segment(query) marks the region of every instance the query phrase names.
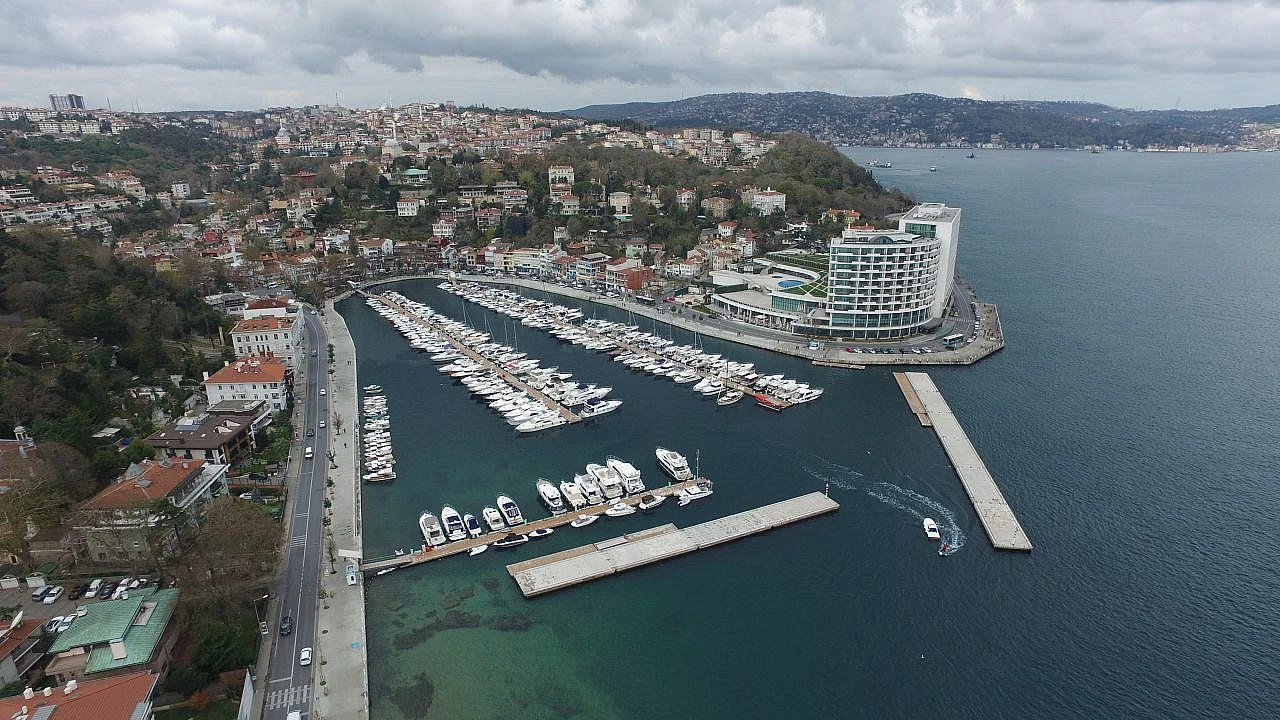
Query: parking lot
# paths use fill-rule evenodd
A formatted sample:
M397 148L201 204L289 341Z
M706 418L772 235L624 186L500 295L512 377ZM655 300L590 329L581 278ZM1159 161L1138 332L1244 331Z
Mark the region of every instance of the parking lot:
M30 589L23 582L17 589L0 589L0 607L20 607L24 618L46 620L60 616L74 615L77 606L98 602L111 602L111 600L98 597L91 598L79 597L72 599L73 591L81 584L89 584L89 580L77 580L64 583L51 583L50 587L60 586L65 588L60 597L52 603L46 604L41 600L33 600ZM138 588L155 588L154 582L150 582ZM117 576L109 579L114 583L124 579Z

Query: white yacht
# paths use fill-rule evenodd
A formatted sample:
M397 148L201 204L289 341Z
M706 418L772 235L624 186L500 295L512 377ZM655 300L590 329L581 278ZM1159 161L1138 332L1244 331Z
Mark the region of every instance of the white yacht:
M659 446L655 452L656 458L665 471L678 481L684 481L692 479L693 475L690 469L686 458L679 453Z
M536 489L540 498L552 513L554 515L559 515L566 512L565 503L560 492L553 483L545 479L539 479L536 483Z
M517 431L523 433L535 432L560 426L566 424L567 420L563 417L557 414L551 413L546 414L529 419L515 427Z
M630 463L615 456L608 456L605 463L616 472L621 478L625 492L629 494L637 494L646 490L639 471Z
M588 504L593 505L603 503L604 497L599 485L593 476L588 473L581 474L576 474L574 480L577 484L582 492Z
M586 466L586 470L599 484L600 489L605 498L612 500L619 498L624 494L622 479L617 471L607 466L596 463L591 463Z
M617 399L601 400L588 400L588 401L578 413L582 419L588 419L600 416L616 410L623 402Z
M587 505L585 495L576 481L571 480L561 482L559 487L561 494L570 507L576 510Z
M503 519L503 515L498 509L491 506L486 506L482 511L482 518L491 531L499 531L505 529L506 525Z
M619 517L634 514L636 511L635 507L624 502L616 502L609 507L605 512L605 514L611 517Z
M524 524L525 520L520 510L510 497L503 495L497 496L497 504L503 520L510 526L514 526Z
M442 508L440 519L444 527L445 533L450 541L462 540L466 538L467 534L462 516L458 511L451 506L446 505Z
M420 529L428 546L435 547L442 545L447 541L444 533L436 516L428 512L422 512L419 518Z
M647 494L642 496L638 504L639 509L646 512L659 506L665 501L667 496L663 495L657 495Z
M573 527L577 528L584 527L593 523L598 519L599 515L579 515L569 524Z

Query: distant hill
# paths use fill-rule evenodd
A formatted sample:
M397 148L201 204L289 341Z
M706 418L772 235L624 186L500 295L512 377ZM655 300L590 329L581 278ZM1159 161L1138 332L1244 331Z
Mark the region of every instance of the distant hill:
M1280 105L1208 111L1134 111L1090 103L1014 101L985 101L920 94L890 96L852 97L818 92L768 93L737 93L706 95L674 101L596 105L564 111L566 115L594 120L631 120L655 127L707 126L766 132L796 131L834 143L871 145L917 143L974 145L990 142L1005 146L1082 147L1091 145L1141 147L1199 144L1233 145L1239 141L1245 122L1280 123Z

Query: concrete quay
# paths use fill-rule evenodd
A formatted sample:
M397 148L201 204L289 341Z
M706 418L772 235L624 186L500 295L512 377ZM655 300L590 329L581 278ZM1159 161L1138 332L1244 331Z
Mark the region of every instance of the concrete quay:
M361 482L358 434L360 416L358 403L359 388L354 344L343 319L329 302L323 318L333 351L334 360L328 386L332 454L328 470L332 486L325 490L332 506L328 509L319 591L318 627L322 629L316 640L317 685L314 689L314 709L311 718L368 718L368 683L364 583L347 584L346 565L362 555L362 540L360 498ZM316 348L323 356L327 348Z
M1031 551L1032 545L991 475L948 405L928 374L919 372L902 373L927 415L964 487L993 547L1000 550Z
M620 572L728 542L837 510L840 506L823 493L815 492L809 494L681 529L669 524L507 566L507 570L526 597L533 597L594 580Z

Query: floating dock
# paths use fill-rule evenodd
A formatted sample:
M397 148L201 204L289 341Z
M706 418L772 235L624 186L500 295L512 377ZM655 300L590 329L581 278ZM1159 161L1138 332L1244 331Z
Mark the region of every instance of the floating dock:
M894 372L893 374L911 410L917 417L922 426L928 427L932 426L932 422L928 414L904 372Z
M988 470L946 402L928 374L919 372L897 373L903 377L923 410L927 415L964 487L993 547L1000 550L1031 551L1033 547Z
M839 505L821 492L810 494L681 529L669 524L507 566L507 570L517 583L525 597L533 597L594 580L620 572L710 547L837 510Z

